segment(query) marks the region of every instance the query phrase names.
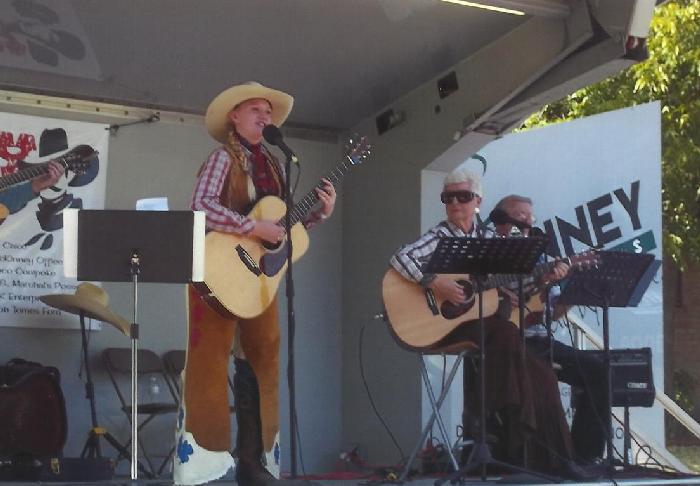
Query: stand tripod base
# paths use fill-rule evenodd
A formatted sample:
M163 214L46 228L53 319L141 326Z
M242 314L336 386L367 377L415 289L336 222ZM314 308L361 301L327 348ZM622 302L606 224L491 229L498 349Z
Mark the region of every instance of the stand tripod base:
M463 482L465 476L479 469L481 470L481 480L486 482L487 474L487 466L493 466L504 470L532 475L553 483L559 483L561 479L557 478L498 460L494 459L487 444L482 442L477 442L474 445L466 464L453 474L445 479L436 480L434 486L441 486L448 481L452 484Z
M130 451L125 447L103 427L94 427L90 430L83 449L81 453L81 459L102 459L103 457L101 449L100 438L104 439L111 446L118 452L117 461L124 459L131 461ZM152 480L155 476L138 461L137 468L148 478Z

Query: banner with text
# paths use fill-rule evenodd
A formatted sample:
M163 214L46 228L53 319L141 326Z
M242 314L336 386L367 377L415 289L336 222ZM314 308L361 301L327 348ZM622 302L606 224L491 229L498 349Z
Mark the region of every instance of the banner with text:
M42 295L56 293L74 294L78 282L63 277L63 222L62 211L67 208L104 209L109 132L106 125L0 113L0 326L71 328L79 326L78 317L46 306L37 298ZM65 172L56 184L35 194L32 182L46 173L48 163L52 159L65 167Z

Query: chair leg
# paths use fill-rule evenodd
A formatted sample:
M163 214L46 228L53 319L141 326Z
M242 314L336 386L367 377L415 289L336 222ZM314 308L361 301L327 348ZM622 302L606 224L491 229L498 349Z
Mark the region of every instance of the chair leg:
M153 463L143 443L140 434L138 438L139 447L147 463L153 477L156 477L156 471Z
M173 445L169 451L165 458L162 462L159 468L157 473L157 477L160 477L166 465L170 462L174 460L176 445Z
M161 473L157 473L153 462L148 454L147 450L144 446L141 435L139 433L138 440L139 448L142 454L148 465L149 472L150 476L154 478L158 476ZM138 429L139 432L150 422L158 415L150 415L144 420L139 424ZM130 437L124 445L124 449L130 449L132 441ZM162 464L158 471L162 470ZM130 455L127 459L130 460ZM167 463L167 456L166 461Z
M465 352L461 352L457 357L455 362L451 368L440 396L436 400L434 394L427 372L424 355L420 355L420 368L422 377L431 405L432 413L422 431L421 437L414 448L398 480L403 481L407 478L411 467L417 455L428 436L433 426L434 422L437 422L451 462L455 470L460 469L453 452L445 426L439 412L442 404L448 393L457 371L464 358Z
M425 386L433 411L434 418L437 423L451 461L454 468L458 471L459 467L451 448L451 443L445 426L439 411L443 401L449 390L457 370L462 360L462 356L459 356L453 366L440 396L440 400L439 405L436 399L431 385L423 357L421 357L421 371L424 380Z
M111 434L107 433L102 437L118 452L117 456L114 460L114 467L116 468L121 461L123 459L130 463L131 457L129 450L128 445L131 441L128 442L127 445L123 445L116 440ZM151 472L144 467L140 461L138 461L137 466L138 470L142 472L147 478L151 479L154 477Z

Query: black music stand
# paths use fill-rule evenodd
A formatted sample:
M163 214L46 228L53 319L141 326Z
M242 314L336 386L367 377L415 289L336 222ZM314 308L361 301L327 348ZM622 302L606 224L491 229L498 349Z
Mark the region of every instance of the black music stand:
M485 370L486 366L485 333L483 310L483 279L489 274L531 274L539 257L543 253L547 243L545 239L537 237L527 238L492 238L488 239L456 237L447 237L441 239L429 262L422 271L427 274L433 273L470 274L475 281L478 294L480 364L479 380L480 394L480 431L478 439L474 444L466 464L450 477L434 481L436 486L440 486L446 481L455 481L480 467L482 481L486 481L486 468L489 464L513 471L534 475L553 482L557 480L546 475L494 459L486 442L486 405Z
M133 322L130 327L131 347L131 481L138 480L138 416L137 412L138 396L137 376L139 327L138 322L138 282L177 283L186 283L203 280L204 264L204 213L186 211L74 210L63 211L64 219L64 272L67 277L83 281L133 282Z
M562 285L563 291L557 302L570 305L582 305L603 308L604 361L606 381L606 398L608 415L606 425L607 466L610 473L614 470L612 426L612 385L609 331L609 307L628 307L637 306L659 267L652 254L642 254L614 251L600 251L601 264L598 268L585 270L575 273Z

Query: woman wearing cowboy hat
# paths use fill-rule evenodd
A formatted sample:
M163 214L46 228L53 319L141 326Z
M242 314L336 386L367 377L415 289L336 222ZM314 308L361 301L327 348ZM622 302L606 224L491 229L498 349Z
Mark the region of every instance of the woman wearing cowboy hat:
M234 381L234 402L238 427L236 448L237 454L236 479L241 486L261 486L279 475L279 426L278 407L279 329L276 299L260 316L250 319L232 319L223 317L210 307L191 287L188 292L188 318L189 334L186 364L183 375L184 389L184 409L178 424L178 442L174 470L175 484L198 484L222 477L234 463L230 453L230 429L227 390L228 361L236 331L244 359L237 357ZM191 207L205 212L208 230L249 235L271 243L281 241L285 231L274 221L254 220L245 216L258 200L267 195L282 197L284 193L284 168L262 143L264 127L269 124L282 125L292 109L293 98L287 94L252 82L231 87L218 95L208 106L205 122L210 135L222 145L212 152L199 170ZM316 190L322 205L303 222L307 228L332 215L336 197L332 183L324 178L324 187Z

